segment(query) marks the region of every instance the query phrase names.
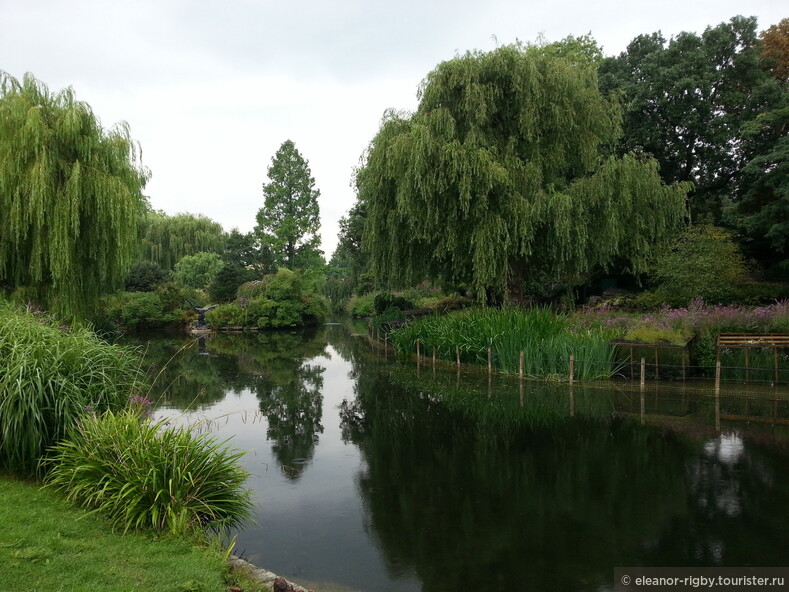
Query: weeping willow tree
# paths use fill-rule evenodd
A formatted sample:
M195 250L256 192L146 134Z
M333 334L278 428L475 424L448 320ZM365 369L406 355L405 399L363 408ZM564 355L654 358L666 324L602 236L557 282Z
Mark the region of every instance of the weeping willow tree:
M60 316L74 318L88 316L101 294L119 285L137 252L137 223L146 203L142 190L149 175L138 159L138 150L125 123L105 131L87 103L76 100L71 88L54 93L28 73L20 81L0 70L0 287L22 298L34 300Z
M172 270L181 258L203 252L221 254L226 242L226 236L220 224L205 216L186 213L169 216L161 212L150 212L142 223L142 259L155 263L164 269Z
M408 285L428 277L469 284L480 298L507 294L516 299L527 277L559 277L612 266L634 272L643 271L652 247L684 222L686 185L665 186L660 180L653 160L631 154L619 159L605 156L621 132L620 107L600 94L597 83L598 49L586 39L571 39L547 46L506 46L488 53L469 53L439 65L421 84L419 109L413 115L389 111L370 145L356 179L360 201L366 205L368 217L364 238L375 273L389 285Z

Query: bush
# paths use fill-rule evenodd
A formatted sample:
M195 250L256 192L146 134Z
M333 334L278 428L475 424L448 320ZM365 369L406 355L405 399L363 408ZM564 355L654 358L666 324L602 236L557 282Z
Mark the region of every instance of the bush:
M657 256L651 276L658 283L655 293L667 303L674 306L683 306L693 299L700 297L711 303L721 304L734 302L737 286L745 282L748 269L739 248L728 232L720 228L708 225L700 225L689 228L668 248Z
M379 315L388 309L393 308L400 310L407 310L415 308L415 303L401 296L397 296L391 293L385 292L380 293L376 294L373 300L373 307L375 314Z
M31 474L36 472L38 462L49 447L64 436L86 409L102 410L123 408L130 393L141 386L138 354L132 349L106 344L86 328L62 328L52 319L0 302L0 465L10 471Z
M158 292L124 292L104 299L102 303L102 312L98 321L102 326L112 325L132 330L156 329L171 326L183 326L193 317L183 308L169 309Z
M250 492L243 487L248 474L237 462L245 453L229 451L225 443L218 442L206 434L195 435L186 428L170 428L164 421L150 422L140 418L137 413L128 410L117 414L108 412L83 416L67 438L52 449L54 453L48 463L52 467L47 480L48 485L65 493L69 500L84 507L98 510L123 530L148 528L183 535L207 526L215 530L237 526L250 517L252 506Z
M375 293L366 293L368 294L354 296L349 301L346 308L351 317L358 318L371 317L374 313L374 303Z
M166 281L169 273L155 263L146 261L136 263L130 268L125 281L125 290L131 292L139 291L146 292L150 292Z
M219 255L215 253L203 252L192 255L188 255L181 258L175 266L173 272L173 279L181 285L198 289L203 289L213 282L217 275L224 265Z
M453 295L428 297L423 299L419 302L419 307L430 308L438 312L448 312L458 310L469 307L473 304L473 300L457 294L451 294Z

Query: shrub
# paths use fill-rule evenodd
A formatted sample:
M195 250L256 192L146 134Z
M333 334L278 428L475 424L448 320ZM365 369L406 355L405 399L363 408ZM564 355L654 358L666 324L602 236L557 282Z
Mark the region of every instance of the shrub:
M203 252L192 255L188 255L181 258L175 266L173 272L173 279L179 284L197 289L202 289L211 284L224 265L219 255L215 253Z
M0 302L0 465L11 471L32 474L36 471L38 460L52 444L61 439L86 409L102 410L123 408L130 394L142 385L138 354L134 350L105 343L86 328L62 328L52 319Z
M347 305L347 310L350 316L357 318L369 317L374 314L374 303L375 293L366 293L368 294L354 296L349 301Z
M47 464L52 467L47 480L48 485L65 493L69 500L84 507L98 510L123 530L148 528L182 535L206 526L215 529L229 528L238 525L250 517L252 506L250 492L243 487L248 474L237 462L245 453L229 451L225 442L218 442L206 434L195 435L188 428L169 428L165 421L151 422L143 419L134 411L128 410L117 414L109 412L84 415L67 438L53 447L53 455Z
M139 330L161 328L169 326L185 325L190 319L188 312L182 308L169 309L164 303L160 294L156 292L125 292L103 299L102 304L102 311L99 321L103 326L109 324L133 330Z
M246 317L245 310L240 307L238 303L225 304L220 305L207 312L205 316L207 323L214 328L244 326Z
M451 294L453 295L428 297L419 301L419 307L430 308L438 312L446 312L458 310L468 307L474 302L471 299L457 294Z
M657 283L656 294L672 305L685 305L694 298L700 297L709 302L718 303L731 303L736 295L735 287L745 282L748 270L744 259L737 245L728 232L720 228L708 225L700 225L689 228L668 248L657 256L651 276Z
M397 296L391 293L386 292L382 292L375 295L373 301L373 307L375 314L379 315L388 309L393 308L400 310L407 310L415 308L415 303L401 296Z
M130 268L125 281L125 290L131 292L138 291L149 292L154 290L160 285L166 281L169 273L155 263L146 261L136 263Z

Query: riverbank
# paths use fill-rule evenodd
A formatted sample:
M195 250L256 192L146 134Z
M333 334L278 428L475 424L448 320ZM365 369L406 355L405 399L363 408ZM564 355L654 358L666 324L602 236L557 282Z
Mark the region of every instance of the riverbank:
M228 563L220 547L198 541L138 532L113 532L109 523L101 517L73 507L55 492L43 488L37 483L22 481L7 475L0 475L0 521L4 526L0 534L0 592L12 592L34 590L53 590L119 592L142 590L149 592L224 592L228 590L251 592L271 592L274 577L268 583L260 581L248 569Z

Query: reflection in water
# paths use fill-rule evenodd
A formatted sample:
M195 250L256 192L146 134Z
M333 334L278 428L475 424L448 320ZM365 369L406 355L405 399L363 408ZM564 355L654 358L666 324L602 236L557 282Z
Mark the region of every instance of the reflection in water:
M255 447L254 463L267 462L268 451L284 471L256 475L252 483L262 500L260 523L239 534L241 549L268 568L288 576L330 581L359 590L508 590L611 590L614 565L786 565L789 540L786 428L726 423L725 417L774 414L787 406L756 401L744 408L741 399L722 400L723 433L715 430L715 400L667 390L645 393L578 385L567 387L423 367L419 371L412 361L397 363L337 326L315 332L217 336L206 341L206 356L185 355L171 370L183 381L165 399L170 407L192 400L218 414L244 395L266 419L265 442L259 424L231 423L231 431L244 447Z

